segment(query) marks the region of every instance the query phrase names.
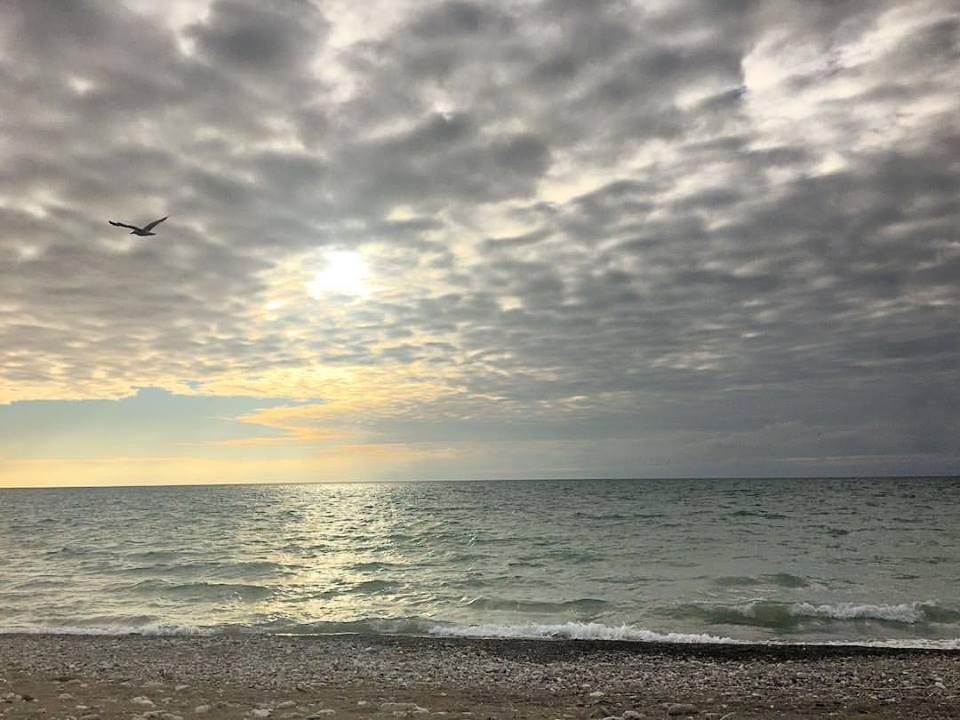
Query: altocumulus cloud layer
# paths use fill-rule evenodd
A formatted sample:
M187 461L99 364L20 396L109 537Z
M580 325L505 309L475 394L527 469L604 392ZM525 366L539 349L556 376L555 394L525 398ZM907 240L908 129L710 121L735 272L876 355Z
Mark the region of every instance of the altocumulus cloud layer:
M245 0L182 1L6 0L0 7L0 395L13 419L20 401L118 399L150 385L178 393L278 398L240 418L264 436L236 442L322 453L325 447L400 448L395 476L950 472L958 467L960 387L960 13L954 1L714 2L575 0L452 2ZM368 267L363 289L349 294L306 290L330 250L358 252ZM107 218L144 222L169 213L157 239L134 239L106 225Z

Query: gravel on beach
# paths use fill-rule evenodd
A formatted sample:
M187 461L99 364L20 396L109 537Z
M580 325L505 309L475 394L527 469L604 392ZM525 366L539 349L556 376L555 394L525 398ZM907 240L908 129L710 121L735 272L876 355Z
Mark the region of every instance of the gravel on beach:
M542 718L546 720L640 720L648 718L695 717L704 720L745 720L749 718L960 718L960 652L848 647L725 645L668 645L598 641L496 640L363 636L212 636L208 637L0 635L0 720L347 720L393 720L406 717L484 720L507 718Z

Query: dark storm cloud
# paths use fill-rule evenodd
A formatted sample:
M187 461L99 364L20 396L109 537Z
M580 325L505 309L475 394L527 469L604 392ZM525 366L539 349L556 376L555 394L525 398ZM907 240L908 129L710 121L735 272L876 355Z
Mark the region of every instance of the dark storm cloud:
M393 416L363 421L384 440L428 442L470 439L602 442L616 462L690 472L789 471L806 458L857 456L869 472L903 465L942 471L955 467L960 356L955 319L960 297L960 114L957 105L960 20L952 3L844 2L440 2L396 4L359 22L334 4L240 0L172 4L169 8L88 1L21 0L0 5L0 277L0 376L13 388L9 397L116 397L139 385L257 376L278 368L336 367L397 368L448 384L451 393ZM373 275L398 281L387 291L335 309L303 298L264 320L263 307L290 274L325 246L367 248ZM113 231L104 220L146 221L169 213L172 217L148 243Z

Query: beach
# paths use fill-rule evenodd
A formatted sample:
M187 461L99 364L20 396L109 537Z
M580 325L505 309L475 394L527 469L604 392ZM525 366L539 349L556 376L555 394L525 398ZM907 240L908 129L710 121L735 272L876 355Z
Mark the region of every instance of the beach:
M841 646L699 645L582 641L464 639L348 635L332 636L142 636L0 635L0 716L7 720L209 720L234 719L316 720L342 718L381 720L406 717L580 719L698 717L707 720L761 718L960 718L960 651Z

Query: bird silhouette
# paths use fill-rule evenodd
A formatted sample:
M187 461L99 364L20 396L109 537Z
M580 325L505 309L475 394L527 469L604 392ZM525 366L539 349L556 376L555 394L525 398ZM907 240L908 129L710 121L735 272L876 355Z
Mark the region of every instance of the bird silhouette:
M143 237L155 235L157 234L150 231L165 220L170 216L165 216L165 217L150 223L142 227L143 228L123 223L110 220L109 224L114 226L127 228L131 229L131 234Z

